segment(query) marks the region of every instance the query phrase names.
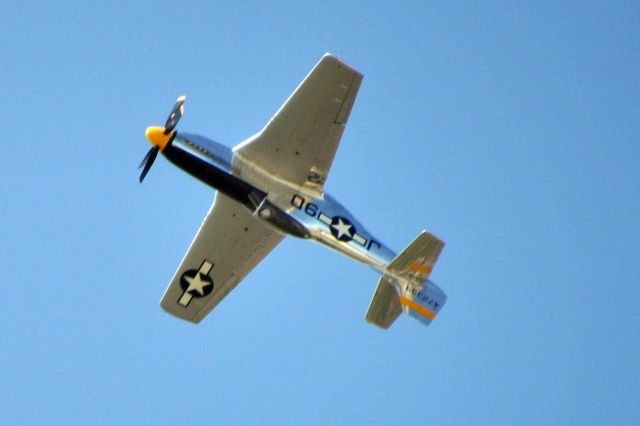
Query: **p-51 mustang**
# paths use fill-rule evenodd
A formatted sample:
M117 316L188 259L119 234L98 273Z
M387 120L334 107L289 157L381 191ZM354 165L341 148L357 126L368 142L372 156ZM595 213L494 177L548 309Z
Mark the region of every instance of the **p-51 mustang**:
M185 96L178 99L164 126L147 128L146 135L152 146L141 164L141 183L160 151L173 163L201 181L217 190L212 206L163 296L161 305L168 313L197 324L287 235L314 240L356 260L372 266L382 274L366 314L367 321L386 330L403 311L428 326L445 304L446 294L428 278L444 245L441 240L424 231L397 256L363 227L340 203L324 191L323 187L362 80L362 74L335 57L326 53L261 131L231 149L201 136L176 131L175 127L184 113Z

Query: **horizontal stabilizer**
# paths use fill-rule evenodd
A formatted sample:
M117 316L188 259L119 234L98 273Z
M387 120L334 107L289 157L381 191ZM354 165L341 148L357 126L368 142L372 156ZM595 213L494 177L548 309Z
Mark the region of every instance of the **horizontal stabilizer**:
M403 310L399 300L398 292L392 283L391 278L384 274L379 281L365 317L368 322L384 329L388 329L393 323Z
M387 267L387 272L401 279L408 279L415 283L424 283L428 278L444 246L444 242L426 231L422 231L415 240L398 255Z

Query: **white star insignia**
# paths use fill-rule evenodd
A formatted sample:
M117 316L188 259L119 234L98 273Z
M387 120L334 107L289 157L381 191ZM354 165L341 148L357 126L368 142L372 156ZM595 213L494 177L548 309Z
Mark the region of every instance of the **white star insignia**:
M201 279L201 273L196 273L195 277L184 277L189 284L189 288L185 291L188 292L194 290L199 293L200 296L204 296L204 292L203 288L211 283Z
M342 238L343 235L348 235L350 238L352 235L352 225L348 223L343 222L342 218L338 218L338 223L331 226L338 232L338 234L337 239Z

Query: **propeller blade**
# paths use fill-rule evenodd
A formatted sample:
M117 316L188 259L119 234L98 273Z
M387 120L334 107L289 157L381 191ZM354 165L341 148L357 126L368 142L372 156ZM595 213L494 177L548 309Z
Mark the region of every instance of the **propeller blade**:
M178 98L165 124L164 134L167 135L175 128L178 122L181 118L184 112L184 103L187 97L183 95Z
M141 184L150 169L156 158L159 151L159 147L155 146L148 151L143 160L139 168L144 167L140 176L139 181Z
M138 169L141 169L146 163L151 155L152 150L153 152L153 146L146 154L145 156L138 167Z

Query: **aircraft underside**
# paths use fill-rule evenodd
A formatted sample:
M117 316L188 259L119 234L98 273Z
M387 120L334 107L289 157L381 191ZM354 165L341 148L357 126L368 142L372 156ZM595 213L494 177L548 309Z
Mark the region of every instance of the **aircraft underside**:
M425 230L398 255L367 231L345 207L323 190L327 175L363 76L335 57L326 54L275 115L261 131L232 149L201 136L174 131L183 113L185 96L178 99L164 127L149 127L146 133L152 147L143 161L141 183L159 152L174 164L217 191L213 204L163 297L161 304L170 314L198 324L286 235L313 240L374 268L382 274L366 315L367 321L382 328L388 328L402 311L428 326L446 302L446 294L428 278L445 243Z

